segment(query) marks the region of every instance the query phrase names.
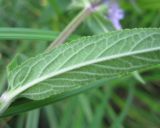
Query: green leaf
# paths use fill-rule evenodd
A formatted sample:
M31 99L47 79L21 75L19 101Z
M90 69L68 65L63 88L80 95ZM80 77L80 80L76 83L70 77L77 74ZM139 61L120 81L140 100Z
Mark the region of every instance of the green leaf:
M104 78L108 79L115 78L133 71L148 68L155 65L160 63L160 29L134 29L132 30L127 30L112 32L106 34L83 38L72 42L77 42L75 43L67 44L60 47L56 48L50 52L46 52L40 55L31 58L27 60L23 63L12 70L11 70L8 78L9 84L8 90L2 95L0 99L1 106L1 113L16 99L20 97L25 97L34 100L42 100L51 97L51 96L62 95L67 92L84 88L91 83Z
M40 110L38 109L33 111L32 111L28 113L27 117L26 126L25 128L38 128L39 120Z
M127 97L126 103L123 109L119 115L114 121L112 124L111 128L123 127L121 126L123 126L123 122L128 113L129 110L132 105L134 95L135 89L134 85L129 85L129 90L128 91L129 95L128 93L128 99Z
M57 95L49 97L49 98L41 100L32 100L24 99L24 98L16 100L1 116L0 114L0 118L9 116L13 115L12 116L20 113L32 110L37 108L42 107L46 105L60 101L72 96L74 96L83 92L85 92L91 90L93 88L95 89L101 86L105 83L109 83L110 82L111 84L111 79L110 81L108 80L103 80L105 79L98 81L89 85L85 86L84 87L79 89L66 92L62 94Z
M52 31L44 30L31 29L25 28L0 28L0 40L18 40L16 39L21 40L19 39L28 40L38 40L51 41L57 37L58 35L58 33Z
M14 68L21 64L21 62L22 64L24 60L25 61L28 57L26 55L19 53L17 54L16 55L13 59L11 63L8 65L7 69L7 73L10 74L10 71L13 70L14 70Z
M46 30L28 29L30 28L0 28L0 40L33 40L48 41L53 41L57 37L59 33L57 32ZM80 36L76 35L72 35L68 40L71 40L76 39Z

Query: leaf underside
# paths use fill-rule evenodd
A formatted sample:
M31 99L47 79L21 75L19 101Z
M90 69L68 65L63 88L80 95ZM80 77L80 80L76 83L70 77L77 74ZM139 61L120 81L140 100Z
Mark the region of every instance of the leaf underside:
M126 30L118 31L96 36L82 38L71 43L66 43L66 44L54 49L50 52L46 52L42 54L35 57L30 58L20 65L9 71L8 78L9 84L8 91L17 94L16 97L25 97L34 100L41 100L49 97L55 95L67 92L76 89L82 88L86 86L92 82L102 79L108 79L116 77L136 70L140 70L160 63L160 29L135 29L131 30Z

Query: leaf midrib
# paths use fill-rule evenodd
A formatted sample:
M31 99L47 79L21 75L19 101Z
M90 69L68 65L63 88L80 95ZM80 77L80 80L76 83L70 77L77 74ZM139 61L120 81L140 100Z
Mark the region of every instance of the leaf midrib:
M113 60L119 58L127 57L128 56L140 54L145 53L152 52L160 50L160 47L155 47L157 48L151 48L143 50L141 50L133 52L128 51L127 53L117 54L119 55L113 55L105 57L102 57L98 59L96 58L92 60L88 61L78 64L77 64L73 66L73 65L66 68L62 68L61 70L50 73L44 76L38 78L28 83L17 88L15 89L17 90L13 90L10 92L13 92L9 95L12 97L15 97L29 88L32 87L37 84L43 81L53 77L56 76L60 75L69 71L70 71L83 67L93 64L99 63L105 61Z

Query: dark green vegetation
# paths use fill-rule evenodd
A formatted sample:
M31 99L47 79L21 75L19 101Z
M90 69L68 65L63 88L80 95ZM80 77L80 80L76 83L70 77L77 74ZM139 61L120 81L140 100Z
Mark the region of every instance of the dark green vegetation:
M1 119L0 127L5 128L11 127L20 128L24 127L29 128L43 127L68 128L80 128L84 127L97 128L105 127L118 128L128 127L129 128L159 128L160 124L160 105L159 101L160 95L160 68L158 65L156 68L140 72L141 77L136 72L124 78L120 78L112 80L106 80L100 81L91 86L102 86L95 89L85 88L79 91L90 90L86 92L60 101L59 100L63 99L67 96L76 94L77 92L49 98L46 100L34 101L26 99L18 99L6 112L3 116L19 114L16 116L12 116ZM37 3L37 0L15 0L11 1L7 0L1 0L0 3L0 25L4 27L13 27L11 28L0 28L0 87L1 95L8 85L7 79L6 66L18 53L22 53L21 56L22 60L26 60L28 58L43 52L64 28L77 14L82 8L77 9L70 6L71 2L68 0L39 0ZM121 6L125 12L125 18L121 21L123 28L152 27L158 28L160 25L160 6L158 0L154 0L150 3L149 0L139 0L139 2L135 3L131 0L128 2L121 0ZM68 40L75 40L82 36L92 35L102 33L106 30L112 30L114 29L109 21L105 19L98 13L94 13L85 20ZM54 103L54 104L40 109L31 111L32 112L20 113L35 108L37 108L55 101L59 101ZM33 28L31 29L22 29L24 28ZM20 60L16 63L21 63Z

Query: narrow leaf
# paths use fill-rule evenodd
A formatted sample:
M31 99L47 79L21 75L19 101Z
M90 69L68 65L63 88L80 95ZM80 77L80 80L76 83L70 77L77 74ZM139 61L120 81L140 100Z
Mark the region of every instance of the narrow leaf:
M0 40L14 40L16 39L21 40L19 39L28 40L42 40L51 41L57 37L58 35L58 33L52 31L46 30L29 29L27 28L0 28Z

